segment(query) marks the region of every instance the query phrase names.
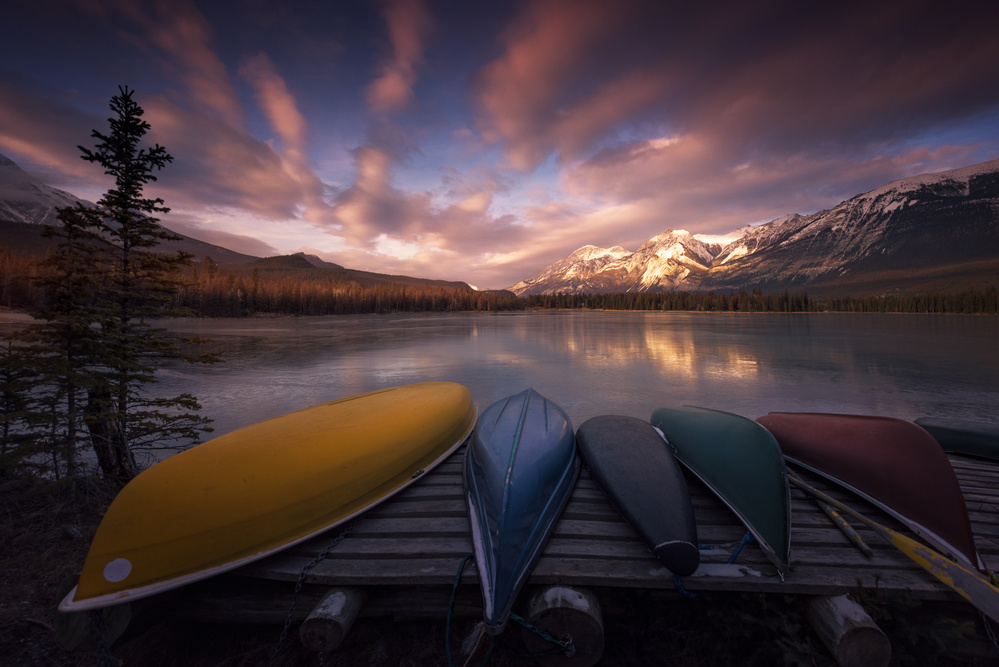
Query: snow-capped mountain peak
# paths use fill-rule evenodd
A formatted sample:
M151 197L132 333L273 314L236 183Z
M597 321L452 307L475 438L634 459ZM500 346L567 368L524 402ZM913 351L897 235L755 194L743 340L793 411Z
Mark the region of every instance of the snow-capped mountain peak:
M758 226L745 226L726 234L691 234L687 231L668 229L645 242L634 254L619 247L609 250L586 246L509 289L519 295L560 293L592 293L685 290L786 289L871 274L895 271L902 275L925 272L932 266L960 266L976 262L994 262L999 255L999 159L959 169L901 179L856 196L832 208L805 216L792 213Z

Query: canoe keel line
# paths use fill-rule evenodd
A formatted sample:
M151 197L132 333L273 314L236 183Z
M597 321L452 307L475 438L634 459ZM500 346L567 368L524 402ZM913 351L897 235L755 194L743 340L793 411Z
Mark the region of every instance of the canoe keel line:
M673 453L659 432L646 421L626 416L600 416L589 419L579 427L576 438L581 457L591 474L626 520L639 534L657 559L677 576L688 576L696 570L700 560L695 519L686 481Z
M884 510L949 557L981 570L986 566L976 548L963 493L944 451L928 432L909 421L887 417L826 413L791 413L773 412L756 420L774 435L788 461L807 469L847 489Z
M147 469L122 489L105 514L92 543L78 585L60 602L59 611L70 612L99 608L154 595L252 563L348 521L401 491L453 453L470 436L476 413L468 388L454 382L429 382L391 388L333 401L251 425L181 452Z
M732 413L691 406L659 409L652 413L651 424L661 432L679 460L736 514L757 541L762 551L773 564L782 578L789 568L791 519L789 490L784 460L779 446L770 433L756 422Z
M493 404L482 412L466 452L463 468L463 486L475 559L483 601L485 631L492 635L501 633L509 619L512 605L539 557L575 483L580 468L572 425L567 415L556 405L531 388Z

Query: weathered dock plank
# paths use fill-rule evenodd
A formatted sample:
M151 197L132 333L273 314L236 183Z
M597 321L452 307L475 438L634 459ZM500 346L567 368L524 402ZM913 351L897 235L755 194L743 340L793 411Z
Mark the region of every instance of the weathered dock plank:
M363 616L389 613L400 618L438 614L448 597L460 562L472 549L462 493L461 450L403 493L362 516L327 558L308 571L300 605L306 609L330 586L365 586L371 591ZM697 521L699 543L713 548L702 550L702 566L682 583L688 591L736 591L834 596L862 588L928 600L956 600L958 596L863 525L853 526L873 551L873 557L864 556L801 490L791 489L792 517L791 569L782 580L756 544L744 546L734 564L725 563L746 532L734 515L696 479L687 478ZM673 575L655 559L584 469L546 548L527 584L639 588L668 592L676 590ZM245 606L247 618L274 620L276 608L281 614L304 567L326 548L340 530L335 530L195 588L198 605L188 605L193 615L219 613L223 607L232 615ZM956 456L951 457L966 498L979 549L989 565L999 565L999 463ZM866 502L812 475L800 472L810 483L893 529L911 535L901 524ZM475 568L467 566L461 576L456 613L461 616L481 614ZM229 604L220 601L235 581L240 592Z

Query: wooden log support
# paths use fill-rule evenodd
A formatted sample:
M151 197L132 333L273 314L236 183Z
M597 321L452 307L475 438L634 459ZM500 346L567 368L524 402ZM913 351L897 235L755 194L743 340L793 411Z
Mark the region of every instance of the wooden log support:
M601 609L596 595L588 588L557 585L540 588L532 595L525 617L526 621L552 637L560 640L571 638L573 652L571 656L561 652L551 653L537 658L540 663L548 666L571 665L575 667L589 667L597 663L602 655L604 647L604 635ZM529 653L543 653L553 649L553 644L525 626L522 630L523 641Z
M315 652L330 653L338 647L359 615L367 599L367 594L362 588L352 587L338 587L330 590L320 601L303 622L299 630L300 639L304 646Z
M841 667L883 667L888 665L891 659L891 648L889 640L861 606L846 595L830 597L815 597L810 600L806 609L806 617L821 639Z

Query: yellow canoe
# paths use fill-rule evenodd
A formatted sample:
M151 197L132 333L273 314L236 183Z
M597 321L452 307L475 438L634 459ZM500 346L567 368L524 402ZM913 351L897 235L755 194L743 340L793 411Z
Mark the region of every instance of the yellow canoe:
M475 408L467 388L457 383L435 382L402 386L345 398L294 412L234 431L168 458L146 470L125 486L110 506L97 530L77 585L59 605L60 611L69 612L100 608L157 594L250 563L343 523L398 492L447 457L467 439L475 422Z

